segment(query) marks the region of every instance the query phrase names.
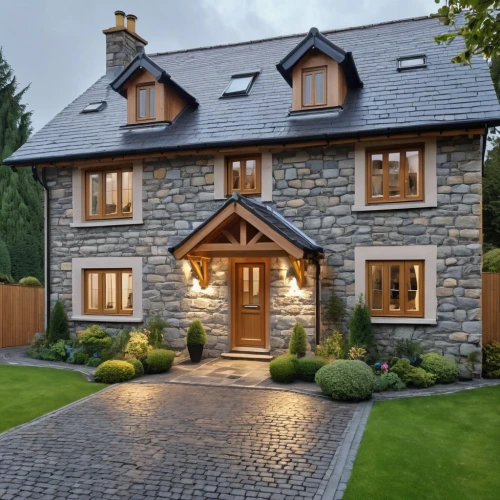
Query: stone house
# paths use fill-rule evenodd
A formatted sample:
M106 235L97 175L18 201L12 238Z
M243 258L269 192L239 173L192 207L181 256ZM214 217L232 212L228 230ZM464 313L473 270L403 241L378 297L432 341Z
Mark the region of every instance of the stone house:
M135 32L136 16L116 12L116 26L106 30L106 73L7 160L12 167L29 167L45 188L47 232L47 301L64 300L75 332L97 322L113 333L159 315L169 322L165 339L176 348L184 347L186 330L192 318L200 318L208 331L208 356L265 357L286 349L294 322L304 323L312 347L333 328L324 317L324 303L334 292L344 301L348 317L361 293L367 298L380 350L390 352L396 338L414 336L425 347L462 360L481 345L481 177L487 127L500 124L500 109L485 60L476 59L470 68L452 64L452 53L432 39L444 30L438 19L426 17L321 33L314 27L306 34L221 46L145 55L146 41Z

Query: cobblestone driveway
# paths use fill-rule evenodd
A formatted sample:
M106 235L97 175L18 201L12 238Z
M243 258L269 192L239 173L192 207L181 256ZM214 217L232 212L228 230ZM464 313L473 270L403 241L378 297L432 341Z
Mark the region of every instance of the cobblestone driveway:
M326 481L325 475L345 429L356 409L356 405L340 404L321 398L284 392L260 390L167 385L147 385L125 384L91 398L21 430L4 436L0 441L0 499L7 500L12 498L49 499L109 499L118 498L143 499L166 498L183 499L200 498L237 499L248 498L290 499L297 498L319 498Z

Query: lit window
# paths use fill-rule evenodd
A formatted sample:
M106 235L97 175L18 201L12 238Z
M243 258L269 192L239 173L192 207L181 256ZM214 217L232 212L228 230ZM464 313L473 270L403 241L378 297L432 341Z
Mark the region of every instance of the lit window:
M92 170L86 171L86 182L85 211L87 220L113 218L121 218L132 217L132 168L120 168L122 169L98 171Z
M252 74L238 75L233 76L229 85L224 92L222 96L235 96L248 95L251 88L258 73L250 73Z
M96 102L88 104L82 111L82 113L89 113L98 112L105 108L106 102L104 101L99 101L101 102Z
M424 317L424 261L367 261L367 287L366 294L371 316L389 316Z
M424 151L422 145L414 145L410 147L401 147L385 150L372 150L367 152L367 164L368 168L367 177L367 203L379 203L413 201L423 201L423 161Z
M132 270L128 269L122 270L84 270L84 304L85 314L132 314L133 304Z
M324 106L326 103L326 67L309 69L303 69L302 104L304 107L315 106Z
M420 56L414 56L408 57L398 58L398 70L402 70L426 67L426 58L425 54Z
M229 158L227 163L228 179L228 195L236 191L242 194L260 194L260 188L261 168L259 156L253 156L251 157L239 157Z
M137 120L151 120L155 119L155 88L152 84L147 86L143 86L137 87Z

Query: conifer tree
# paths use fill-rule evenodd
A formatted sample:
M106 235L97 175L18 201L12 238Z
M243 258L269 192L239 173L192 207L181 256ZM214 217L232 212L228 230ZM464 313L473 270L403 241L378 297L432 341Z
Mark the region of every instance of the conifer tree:
M5 243L1 238L0 240L0 274L10 275L11 273L11 261L9 252Z

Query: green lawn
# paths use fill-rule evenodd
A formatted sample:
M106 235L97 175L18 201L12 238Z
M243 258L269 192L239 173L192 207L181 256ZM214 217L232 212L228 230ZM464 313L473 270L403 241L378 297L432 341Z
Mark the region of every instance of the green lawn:
M500 386L458 392L450 395L413 398L374 403L343 500L441 499L480 500L500 498Z
M44 414L89 395L105 387L107 384L89 383L81 373L65 370L36 367L8 366L0 366L0 432L29 421Z

